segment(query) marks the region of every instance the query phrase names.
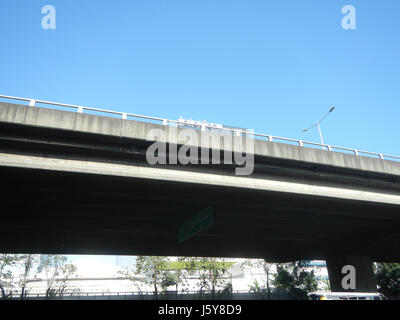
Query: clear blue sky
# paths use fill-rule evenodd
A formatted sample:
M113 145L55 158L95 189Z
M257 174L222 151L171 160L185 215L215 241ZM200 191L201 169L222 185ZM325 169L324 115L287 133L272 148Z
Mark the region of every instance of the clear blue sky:
M301 130L321 118L333 104L337 108L324 122L322 128L326 142L335 145L399 155L400 81L400 0L345 0L291 0L276 1L258 0L106 0L63 0L2 0L0 6L1 65L0 94L20 96L117 110L176 119L180 116L222 124L251 128L258 132L319 142L318 130L303 134ZM357 30L344 30L341 26L341 7L349 3L356 8ZM56 9L56 30L41 29L42 7L51 3Z

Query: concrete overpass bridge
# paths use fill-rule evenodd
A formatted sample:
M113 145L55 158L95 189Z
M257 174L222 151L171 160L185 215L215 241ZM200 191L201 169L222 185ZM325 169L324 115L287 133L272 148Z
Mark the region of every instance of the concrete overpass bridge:
M326 259L333 290L340 290L341 266L351 264L356 267L358 280L357 290L375 290L370 261L400 261L400 162L388 160L390 156L364 153L350 149L342 150L353 153L337 152L340 148L325 145L327 150L305 147L305 142L290 140L298 145L279 143L271 136L256 135L254 141L254 172L248 176L236 176L234 165L225 164L193 165L150 165L146 160L146 149L155 142L145 138L150 129L167 129L168 120L161 125L148 122L128 120L129 114L121 113L121 119L90 114L82 107L75 112L37 107L31 101L29 106L0 102L0 190L2 207L0 225L0 252L19 253L25 252L36 253L137 255L198 256L265 258L275 262L305 259ZM178 228L197 213L208 207L213 208L214 226L178 243ZM167 138L168 147L175 144Z

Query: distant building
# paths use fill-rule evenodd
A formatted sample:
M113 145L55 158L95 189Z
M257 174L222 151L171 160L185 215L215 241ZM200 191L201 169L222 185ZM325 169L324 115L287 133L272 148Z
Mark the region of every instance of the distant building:
M131 256L121 256L115 258L115 263L108 262L95 257L87 256L72 262L77 268L77 272L68 280L68 284L66 292L69 294L83 294L92 293L97 294L139 292L153 292L153 285L144 283L145 277L142 275L133 275L133 279L127 279L124 273L127 269L133 270L136 258ZM262 290L266 288L266 275L263 268L256 268L247 266L242 264L248 259L223 259L227 262L231 262L234 264L228 269L228 273L224 276L225 284L232 284L232 291L249 291L251 286L254 286L256 282ZM31 295L42 294L46 292L47 286L46 274L42 273L28 280L27 292ZM324 261L311 261L307 268L314 270L316 275L320 282L319 289L324 290L326 289L327 272ZM198 291L198 283L199 277L195 275L186 278L188 279L185 290L193 292ZM14 289L18 295L18 277L14 279L15 284ZM276 273L276 265L271 266L271 274ZM174 285L166 289L170 291L176 290ZM178 288L180 292L183 288L181 284ZM270 287L273 287L270 281Z
M239 261L232 266L229 270L232 276L232 282L233 290L245 291L248 290L257 283L261 289L266 289L266 279L267 275L262 267L257 268L243 265L244 259L243 261ZM313 270L316 278L318 282L319 289L325 290L327 286L328 275L326 267L325 261L311 261L307 263L306 269L309 271ZM273 288L272 282L273 276L276 272L276 264L272 264L270 271L270 283L269 281L270 288Z

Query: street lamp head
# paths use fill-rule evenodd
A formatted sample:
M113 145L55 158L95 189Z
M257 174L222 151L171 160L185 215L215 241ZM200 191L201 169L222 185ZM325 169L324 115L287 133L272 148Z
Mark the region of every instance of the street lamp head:
M302 132L305 132L314 127L317 126L318 128L321 140L321 144L323 145L324 143L320 127L320 123L336 108L333 106L332 106L327 114L320 120L312 126L311 127L307 129L303 129Z

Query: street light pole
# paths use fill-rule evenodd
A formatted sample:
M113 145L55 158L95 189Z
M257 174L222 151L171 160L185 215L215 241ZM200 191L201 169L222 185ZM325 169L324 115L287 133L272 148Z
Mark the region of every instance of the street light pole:
M321 144L325 144L324 143L321 130L320 126L320 122L318 122L318 128L320 136L321 142Z
M316 126L318 127L319 134L320 136L322 146L324 143L320 126L320 124L335 108L336 107L331 107L327 114L320 120L316 123L307 129L304 129L301 131L306 132L310 129Z

